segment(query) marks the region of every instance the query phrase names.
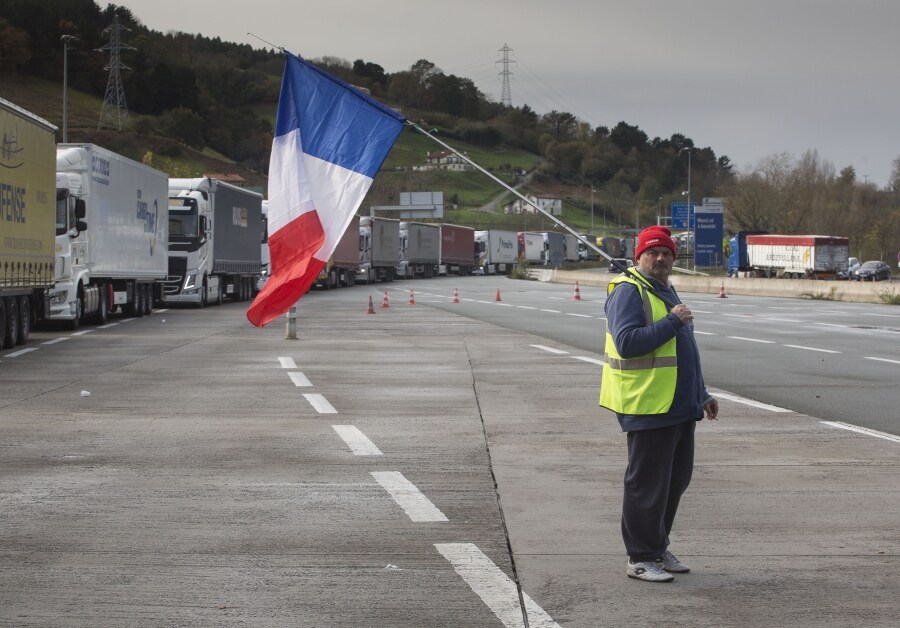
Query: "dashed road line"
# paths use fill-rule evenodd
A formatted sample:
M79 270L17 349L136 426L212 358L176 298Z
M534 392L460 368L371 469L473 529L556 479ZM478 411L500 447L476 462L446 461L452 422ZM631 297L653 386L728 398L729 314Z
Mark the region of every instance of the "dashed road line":
M333 407L323 395L312 393L304 393L303 395L314 409L321 414L337 414L337 410Z
M517 588L515 583L473 543L441 543L434 545L439 553L450 562L454 569L507 628L521 628L525 626ZM522 597L528 617L528 625L532 628L559 628L558 624L533 600L523 592Z
M865 356L864 359L877 361L889 363L894 364L900 364L900 360L896 360L890 359L871 356Z
M303 372L297 371L293 371L288 373L290 378L296 387L311 387L312 384Z
M29 348L23 349L13 353L6 354L2 357L8 358L17 357L30 352L38 350L36 348L33 347Z
M711 389L710 392L713 396L719 399L724 399L777 413L788 413L793 412L792 410L756 401L721 391Z
M729 336L727 337L736 340L740 340L765 344L776 344L775 341L766 340L743 337L737 336Z
M113 323L109 323L99 326L98 329L106 329L117 326L121 323L118 322L111 322Z
M850 431L894 442L900 443L900 436L895 435L868 428L861 427L842 422L832 421L820 421L820 423L836 428Z
M832 354L840 354L842 351L824 349L820 348L789 344L782 345L791 348Z
M285 369L296 369L297 365L292 357L278 357L281 367Z
M72 336L80 336L92 333L96 330L93 329L85 329L87 330L83 330L70 334Z
M352 425L333 425L331 426L350 448L352 453L358 456L379 456L383 455L377 446L361 431L356 427Z
M701 335L714 336L718 335L718 334L711 332L700 331L695 329L694 332L695 335Z
M583 356L570 356L574 359L594 364L600 365L604 365L606 363L600 359Z
M567 354L570 352L563 350L554 348L543 345L537 344L532 344L531 347L539 349L550 353L562 355Z
M575 317L588 318L593 318L593 316L584 314L574 313L566 313L566 315Z
M369 472L375 479L391 496L394 500L406 513L413 522L449 522L448 518L412 483L399 472L393 471L376 472Z
M540 311L550 313L560 314L562 312L558 310L548 309L541 308Z
M60 338L55 338L44 342L41 344L46 345L51 345L59 343L70 339L70 337L58 337Z

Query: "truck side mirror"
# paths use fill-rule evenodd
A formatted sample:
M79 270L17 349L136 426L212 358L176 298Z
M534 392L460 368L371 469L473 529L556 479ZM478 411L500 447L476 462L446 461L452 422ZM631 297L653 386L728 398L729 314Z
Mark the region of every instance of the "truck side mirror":
M199 236L204 239L206 236L208 226L207 223L207 216L199 216Z
M75 199L75 216L76 220L84 219L86 216L86 202L82 199ZM79 231L84 231L87 227L85 225L84 229L79 228Z
M89 228L88 227L87 223L83 220L76 220L76 227L75 227L78 233L85 231Z

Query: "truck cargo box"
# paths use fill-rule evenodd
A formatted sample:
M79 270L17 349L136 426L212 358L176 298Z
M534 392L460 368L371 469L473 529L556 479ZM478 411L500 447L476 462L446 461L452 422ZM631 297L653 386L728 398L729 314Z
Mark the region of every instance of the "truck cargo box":
M235 186L222 181L214 180L216 184L213 222L214 244L212 248L213 258L213 272L232 273L259 273L261 266L260 243L262 239L262 221L261 214L262 196L256 192Z
M470 268L475 264L474 229L469 227L447 224L441 224L441 248L440 252L441 264L450 265L457 265Z

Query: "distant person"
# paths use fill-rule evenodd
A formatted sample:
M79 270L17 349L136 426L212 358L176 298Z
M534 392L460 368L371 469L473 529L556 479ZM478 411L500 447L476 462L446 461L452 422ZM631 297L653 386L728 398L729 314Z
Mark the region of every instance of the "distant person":
M669 282L676 254L676 245L668 228L654 225L640 232L635 250L636 265L610 282L606 304L607 326L604 364L599 404L616 413L621 429L627 433L628 464L625 474L621 528L628 557L626 573L629 577L652 582L671 582L675 573L686 573L690 570L668 549L671 531L680 499L690 483L693 468L695 424L705 416L714 421L718 414L718 401L706 390L701 370L699 351L693 335L693 316Z

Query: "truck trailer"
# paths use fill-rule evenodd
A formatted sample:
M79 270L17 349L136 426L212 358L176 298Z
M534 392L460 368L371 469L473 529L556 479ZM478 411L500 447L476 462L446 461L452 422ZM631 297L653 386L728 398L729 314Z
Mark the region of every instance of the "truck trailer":
M151 312L154 303L163 300L161 285L168 271L168 177L165 173L93 144L59 144L56 153L56 192L58 203L56 230L56 263L55 284L51 294L49 320L60 321L71 330L90 320L103 324L110 313L120 310L126 316L142 316Z
M475 263L475 233L473 228L449 224L441 224L440 265L446 274L471 275Z
M813 235L796 235L750 234L740 231L730 241L729 272L747 272L759 277L804 278L820 279L837 278L839 274L846 274L849 263L849 239L844 237Z
M176 179L169 180L169 265L165 288L166 300L175 303L186 303L202 307L209 303L221 303L227 297L235 301L243 301L251 299L261 274L262 208L262 194L212 178Z
M314 282L314 287L329 289L343 286L348 287L353 287L360 265L359 252L360 238L359 232L360 216L354 215L338 242L334 251Z
M539 232L525 232L518 232L518 247L519 257L527 263L534 265L543 265L545 260L544 251L544 240L543 233Z
M437 275L440 262L440 226L436 224L403 221L399 226L399 243L400 261L397 267L397 276L407 278L431 278Z
M399 220L369 216L360 218L359 229L359 268L355 280L367 283L378 281L393 281L400 260L399 245Z
M0 350L27 342L33 322L44 317L49 313L49 294L54 282L54 220L57 208L55 182L56 160L55 127L48 122L0 97L0 131L2 138L0 149Z
M513 231L495 230L480 230L475 232L475 247L477 258L476 265L485 275L498 274L510 274L515 267L518 259L517 233Z

